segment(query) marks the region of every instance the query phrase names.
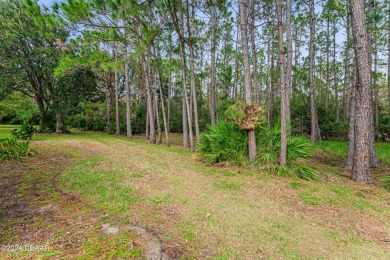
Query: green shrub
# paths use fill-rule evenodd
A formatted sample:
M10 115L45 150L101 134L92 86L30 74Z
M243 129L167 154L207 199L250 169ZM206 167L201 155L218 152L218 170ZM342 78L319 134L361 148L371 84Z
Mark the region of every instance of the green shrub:
M268 129L264 127L257 129L256 134L259 161L263 168L270 172L275 173L278 175L291 175L293 174L300 178L307 179L314 179L317 177L317 173L313 169L299 164L299 160L309 157L312 153L314 147L310 140L302 136L288 136L287 141L287 167L283 167L279 166L281 128L280 120L274 124L272 128Z
M389 190L390 192L390 175L387 175L383 177L382 176L381 180L384 184L385 189Z
M32 154L31 150L30 149L30 140L19 140L16 136L12 136L0 142L0 159L3 160L14 159L18 160L22 160L26 158L27 156Z
M247 157L247 144L248 144L246 131L240 129L237 125L228 123L224 121L218 121L214 126L209 125L206 130L201 134L200 139L200 143L198 147L198 151L201 159L205 161L206 163L211 164L219 163L229 161L237 164L241 164L245 162Z
M264 127L258 128L256 132L256 136L258 147L258 155L260 160L264 163L276 163L279 159L281 130L280 121L277 121L273 127L269 129ZM291 136L293 135L287 137L287 154L288 164L292 164L296 162L296 160L308 157L312 154L313 148L313 144L306 138L302 136Z
M30 140L32 137L35 131L35 129L31 124L26 121L24 121L20 128L16 129L12 131L12 135L17 139Z
M314 170L308 167L300 165L299 161L311 155L313 149L313 145L307 138L300 136L289 136L287 142L287 166L279 166L280 146L280 135L281 131L280 122L279 120L270 130L265 127L260 127L256 128L256 137L258 152L258 163L263 170L282 176L291 175L295 175L300 178L307 179L314 179L318 176ZM215 164L229 161L236 164L243 164L248 161L247 156L248 143L246 130L242 130L236 123L228 123L224 121L220 121L212 126L210 126L201 134L198 149L199 155L202 160L209 164Z
M0 160L6 160L11 159L22 160L33 153L30 148L30 141L35 130L33 126L26 122L24 122L22 126L18 129L13 131L11 136L8 138L0 141Z

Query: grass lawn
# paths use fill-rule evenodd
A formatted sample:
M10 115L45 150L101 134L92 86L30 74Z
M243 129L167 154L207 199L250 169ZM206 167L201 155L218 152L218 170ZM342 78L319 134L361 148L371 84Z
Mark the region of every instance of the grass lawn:
M12 130L18 128L18 126L16 125L0 125L0 139L2 139L6 138L10 135Z
M57 257L63 259L119 259L144 258L156 248L171 259L259 259L266 258L285 259L314 258L337 259L390 259L390 194L378 185L377 176L389 174L390 158L390 144L378 144L378 153L383 163L381 168L373 171L375 185L363 185L352 182L342 168L346 142L323 142L316 146L315 155L306 162L321 174L318 181L307 181L291 177L277 177L259 172L250 167L209 167L200 162L196 156L180 147L180 135L173 135L174 147L148 144L141 135L131 139L92 132L75 131L69 135L37 134L31 143L37 154L24 162L0 162L0 189L3 194L0 199L0 245L28 244L49 245L49 250L44 252L32 251L0 252L0 259L29 259ZM4 138L12 128L0 126L0 138Z

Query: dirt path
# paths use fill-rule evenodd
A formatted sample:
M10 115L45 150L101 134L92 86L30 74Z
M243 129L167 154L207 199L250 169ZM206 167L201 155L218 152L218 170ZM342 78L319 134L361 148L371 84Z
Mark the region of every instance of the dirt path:
M250 169L206 167L189 153L179 148L171 148L106 136L67 137L36 142L35 147L45 152L23 164L7 162L1 166L1 190L6 190L1 206L0 244L29 243L49 243L50 252L14 253L6 252L4 257L34 258L52 255L56 258L70 259L82 256L93 259L120 258L126 259L146 257L150 259L207 258L217 259L293 258L297 257L322 258L366 258L385 259L390 257L390 215L389 194L379 189L353 184L347 178L331 173L341 170L329 165L320 182L311 182L287 178L279 178L257 173ZM19 201L15 205L9 201ZM52 154L46 152L55 150Z

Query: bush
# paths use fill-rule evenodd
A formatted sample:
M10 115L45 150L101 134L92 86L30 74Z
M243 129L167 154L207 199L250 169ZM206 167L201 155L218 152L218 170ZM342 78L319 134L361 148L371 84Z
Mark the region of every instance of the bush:
M220 163L228 161L238 164L244 163L247 159L247 146L248 144L246 131L240 129L237 125L228 123L224 121L218 121L214 126L209 125L205 131L201 134L200 139L200 143L198 147L198 151L201 159L209 164L213 164Z
M283 167L279 166L281 128L280 120L278 120L271 129L263 128L257 129L256 134L259 161L263 166L264 169L270 172L276 173L278 175L288 175L293 174L300 178L309 179L315 179L317 176L316 172L310 168L300 165L299 161L310 156L313 150L313 144L306 138L302 136L288 136L287 141L287 167Z
M258 151L258 162L263 170L280 175L295 175L300 178L309 179L315 179L317 176L316 172L310 168L299 164L299 160L303 159L311 155L313 147L312 143L307 138L300 136L292 136L288 137L288 145L287 149L288 159L288 164L284 167L279 166L280 144L280 121L278 121L271 130L264 127L260 127L256 128L256 135ZM237 124L220 121L213 126L208 126L205 132L201 134L198 150L200 158L208 164L216 164L229 161L236 164L240 165L248 162L247 155L248 143L246 131L241 129Z
M18 139L29 140L31 139L35 131L35 129L31 124L26 121L24 121L21 127L18 129L12 131L12 135L18 140Z
M0 160L6 160L11 159L22 160L33 153L30 148L30 142L33 132L25 132L26 130L22 127L17 130L8 138L4 140L0 141ZM30 127L28 130L31 130Z
M273 127L269 129L265 128L258 128L256 132L256 136L258 147L258 154L260 161L263 161L263 163L277 163L279 159L280 147L281 128L280 121L277 121ZM302 136L291 136L293 135L287 137L287 156L288 164L293 164L299 159L305 158L310 156L313 150L313 146L311 142L306 138Z
M381 180L384 184L385 189L388 189L386 190L390 191L390 175L387 175L383 177L382 176Z

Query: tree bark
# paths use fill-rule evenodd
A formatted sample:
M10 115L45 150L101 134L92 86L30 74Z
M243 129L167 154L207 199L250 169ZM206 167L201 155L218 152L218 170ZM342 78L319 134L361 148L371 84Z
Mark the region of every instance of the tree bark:
M371 183L370 166L370 156L369 152L370 140L370 102L371 97L370 92L371 88L370 75L368 43L364 10L364 4L363 0L350 0L352 29L356 59L357 69L357 84L355 90L355 100L356 104L355 109L355 127L354 132L355 134L354 155L351 178L356 181L367 183Z
M378 56L378 44L377 33L375 30L374 35L374 77L373 81L374 89L374 121L375 123L374 132L375 137L379 126L379 92L377 80L377 76ZM376 29L376 23L375 21L374 26Z
M255 26L255 0L251 0L251 24L250 22L251 28L251 41L252 55L253 69L252 73L253 79L253 86L254 100L257 108L260 104L259 88L258 79L258 71L257 56L255 34L256 33Z
M327 18L327 32L326 51L326 86L325 101L325 105L326 111L328 111L329 103L329 98L330 80L330 65L329 56L330 35L330 26L329 15Z
M163 95L162 90L162 83L160 74L160 70L158 74L157 83L159 88L161 104L161 108L163 116L164 130L165 134L166 144L169 148L170 147L169 130L167 117L165 112L165 108Z
M344 79L343 100L343 117L345 121L348 117L348 114L349 100L348 96L347 96L350 91L350 71L349 64L350 60L349 55L349 47L350 31L350 27L349 14L347 17L347 21L346 30L347 36L345 44L345 52L344 73ZM346 10L349 10L348 6Z
M353 78L353 85L350 92L351 94L350 100L349 115L349 124L348 141L348 145L346 159L344 165L345 168L352 171L355 148L355 108L356 104L355 99L355 89L357 85L357 76L356 59L354 59Z
M246 104L251 105L252 102L251 91L249 56L248 43L248 28L246 18L248 14L248 3L244 0L239 0L240 18L240 23L242 39L242 46L244 66L244 73L245 95L245 100ZM249 160L255 160L257 157L257 150L256 146L255 129L250 129L252 130L248 130L248 150Z
M375 135L374 118L373 102L372 91L372 77L371 73L372 69L372 55L371 51L372 45L372 36L371 32L373 25L371 20L368 25L368 31L366 27L367 43L367 48L368 58L370 83L370 90L369 107L368 105L369 111L369 117L370 121L369 128L370 126L369 143L369 154L370 166L371 168L375 168L379 166L379 160L376 153ZM369 0L368 3L368 14L372 14L374 10L373 9L375 6L375 1L373 0Z
M131 92L130 88L129 77L128 72L129 74L128 61L128 53L127 46L126 44L125 51L125 65L124 70L125 78L126 98L126 136L130 138L132 137L131 120Z
M105 83L106 85L106 94L107 108L106 112L107 126L107 133L110 134L111 134L111 83L107 78ZM108 78L112 77L109 74Z
M171 108L172 90L172 71L171 67L172 65L169 66L168 91L167 110L167 121L168 135L170 132L170 126L171 112ZM169 33L169 62L171 63L172 58L171 56L172 48L172 44L171 33Z
M159 112L158 105L158 98L157 91L156 88L153 92L154 100L154 104L155 114L157 127L158 137L158 141L157 141L160 145L162 142L162 132L161 128ZM158 82L154 83L157 84L157 83Z
M336 22L334 22L333 35L333 78L335 95L335 99L336 115L336 121L340 120L339 119L339 99L337 73L337 69L336 50Z
M271 70L271 37L272 36L268 35L267 44L267 80L266 85L267 85L266 89L267 97L267 114L268 128L270 128L272 120L271 115L271 107L272 109L271 102L271 93L272 89L271 84L271 75L272 77Z
M388 19L387 23L388 29L388 69L387 67L388 71L387 71L388 73L387 77L388 83L387 81L388 87L388 104L389 122L389 128L390 126L390 10L388 13Z
M315 11L314 0L310 0L309 4L310 12L310 32L309 55L309 78L310 84L311 116L311 142L317 142L320 138L317 115L315 99L316 99L315 94L315 80L314 76L315 56L314 50L315 30Z
M216 18L216 1L212 0L211 3L210 9L211 13L211 46L210 77L210 113L211 125L214 125L216 120L216 114L215 110L216 106L216 59L215 55L216 51Z
M291 15L292 11L291 0L287 0L286 3L286 31L287 53L287 58L286 63L287 61L286 72L286 89L287 87L286 94L286 120L289 125L291 118L290 103L292 87L292 42L291 21Z
M281 99L281 134L280 157L280 166L286 166L287 162L287 131L286 126L287 106L286 101L287 103L287 84L285 76L284 40L283 30L282 13L281 0L276 0L276 8L278 24L279 38L279 61L280 77Z
M64 128L62 115L62 111L57 106L56 113L56 133L59 134L63 134L64 132Z
M239 64L238 59L238 51L239 35L239 31L241 31L237 29L236 36L235 54L234 71L234 84L233 95L233 99L237 99L238 95L238 68Z
M189 5L188 0L187 1L187 10L188 14L187 18L187 22L189 38L190 64L190 75L191 87L192 103L194 114L194 121L195 131L196 143L200 143L199 117L198 114L198 106L196 89L195 70L195 58L194 47L192 43L194 29L193 28L193 22L191 18L191 15L189 11Z
M114 78L115 96L115 110L116 128L116 135L120 135L120 122L119 103L119 90L118 77L118 73L116 72L114 72ZM114 45L114 50L115 62L118 62L118 58L117 47L118 46Z
M179 41L181 52L182 69L183 93L183 108L185 109L185 113L183 113L183 120L187 120L188 124L188 129L187 127L188 134L188 138L191 151L195 151L193 136L191 111L190 104L190 103L188 99L187 90L187 72L185 50L185 46L183 40ZM187 142L187 148L188 146L188 140ZM184 129L184 124L183 126L183 131Z
M147 107L149 123L149 135L150 143L156 143L155 126L154 114L153 103L150 81L149 64L147 55L145 55L143 62L144 77L146 92L147 90Z

